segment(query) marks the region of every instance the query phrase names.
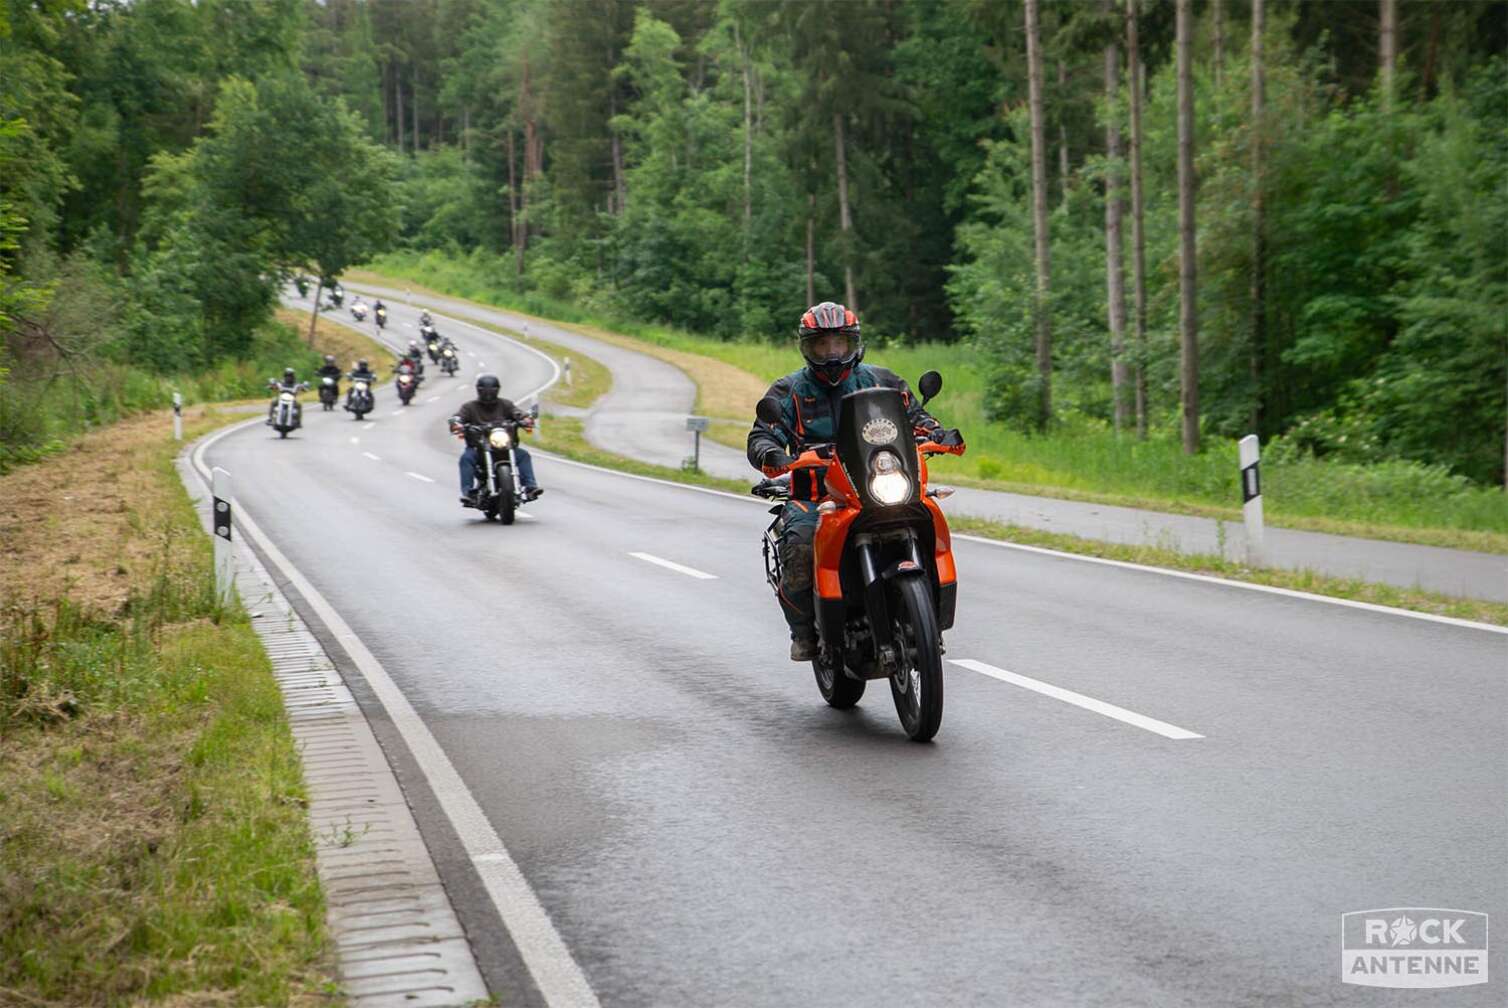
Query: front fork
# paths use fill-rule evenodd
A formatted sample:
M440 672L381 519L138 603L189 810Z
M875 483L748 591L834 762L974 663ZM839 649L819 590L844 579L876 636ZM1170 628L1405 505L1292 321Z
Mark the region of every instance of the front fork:
M896 561L882 570L879 566L877 537L870 532L854 536L853 543L863 588L865 608L873 638L876 658L884 666L896 663L899 653L886 591L888 582L896 577L925 575L927 569L922 560L916 536L910 528L904 531L908 559Z

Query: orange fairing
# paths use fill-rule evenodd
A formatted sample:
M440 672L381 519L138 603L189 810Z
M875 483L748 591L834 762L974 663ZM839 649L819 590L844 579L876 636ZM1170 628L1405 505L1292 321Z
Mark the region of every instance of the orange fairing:
M844 546L848 537L850 526L861 513L860 508L848 507L820 515L818 526L814 538L814 566L816 591L819 597L826 599L841 600L842 594L840 567Z
M934 528L936 572L940 586L956 582L956 571L952 554L950 533L945 516L935 499L923 496L923 502L931 514Z

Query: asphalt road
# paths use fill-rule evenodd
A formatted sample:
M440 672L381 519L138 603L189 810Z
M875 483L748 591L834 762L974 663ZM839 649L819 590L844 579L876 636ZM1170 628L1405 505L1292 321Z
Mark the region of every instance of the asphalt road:
M1498 940L1489 985L1427 994L1350 987L1339 982L1339 914L1407 904L1507 914L1508 635L959 539L959 619L947 642L949 665L944 725L935 745L906 743L883 687L845 714L822 704L807 668L786 661L784 624L763 582L757 543L767 518L758 503L614 474L535 455L545 494L513 528L486 524L456 503L456 446L442 422L470 393L461 381L432 377L408 410L384 387L369 425L305 404L305 428L284 442L257 426L219 440L207 459L233 472L243 506L355 630L419 711L530 883L603 1005L1133 1005L1502 1004L1507 959ZM460 913L504 1004L529 999L528 982L487 950L508 943L439 824L421 820ZM515 397L549 379L546 362L490 336L456 331L472 374L485 362ZM416 809L429 808L422 781L407 777Z

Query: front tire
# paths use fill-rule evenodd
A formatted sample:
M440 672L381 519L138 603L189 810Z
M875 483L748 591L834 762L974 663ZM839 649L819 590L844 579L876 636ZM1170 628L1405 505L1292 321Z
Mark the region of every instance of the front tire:
M891 599L897 641L903 644L906 684L904 692L898 685L896 676L890 679L891 693L903 728L911 741L924 742L931 740L940 728L943 708L943 682L940 637L928 582L920 577L909 576L894 580Z
M498 490L499 518L502 524L507 525L513 524L515 520L516 504L512 471L505 466L499 466L496 470L496 482Z
M841 666L841 657L836 665L829 665L820 657L812 662L815 680L820 693L828 704L837 709L849 709L857 704L865 692L866 682L862 680L855 680L846 675Z

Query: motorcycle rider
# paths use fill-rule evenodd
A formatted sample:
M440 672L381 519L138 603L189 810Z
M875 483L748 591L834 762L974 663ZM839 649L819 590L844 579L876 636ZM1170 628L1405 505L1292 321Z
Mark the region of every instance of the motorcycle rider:
M943 443L963 443L957 431L946 431L924 410L903 379L889 370L862 363L864 351L860 324L854 312L835 302L823 302L808 309L801 317L797 332L799 348L806 366L776 381L765 394L779 402L783 420L776 426L756 420L747 438L747 459L770 478L786 471L799 454L809 446L835 441L839 403L846 394L878 386L899 389L915 431ZM780 514L779 553L781 564L780 606L792 633L791 660L808 661L817 657L812 544L819 520L817 505L823 495L820 481L792 472L792 495Z
M283 372L281 380L270 378L267 385L278 393L287 392L296 393L306 386L297 380L295 370L291 367L286 367ZM275 394L269 406L266 425L271 426L275 425L275 413L279 397ZM295 420L301 420L301 404L294 402Z
M475 384L477 398L463 405L459 412L448 420L451 433L466 441L466 446L460 457L459 466L461 497L462 505L475 506L477 489L473 486L476 464L476 451L467 437L463 426L495 422L510 418L518 422L522 427L533 429L533 418L519 408L510 400L500 397L500 381L494 374L481 374ZM545 491L537 485L529 452L521 444L515 446L512 450L526 501L533 501Z
M419 323L420 327L427 327L432 325L432 319L429 312L426 310L422 310L419 319Z
M410 340L406 351L400 363L404 360L410 361L416 377L422 376L424 368L423 358L424 353L419 344L416 340Z
M336 363L333 355L326 354L323 358L323 363L316 373L316 377L322 380L327 377L335 381L334 394L338 399L339 391L339 381L343 376L343 371Z
M364 381L368 383L369 390L374 388L378 380L378 376L371 370L367 359L363 358L358 360L354 369L348 376L353 385L348 392L347 400L343 408L347 411L351 411L350 398L350 392L354 390L354 383L358 381Z
M379 328L385 327L387 308L380 298L375 301L373 308L373 313Z

